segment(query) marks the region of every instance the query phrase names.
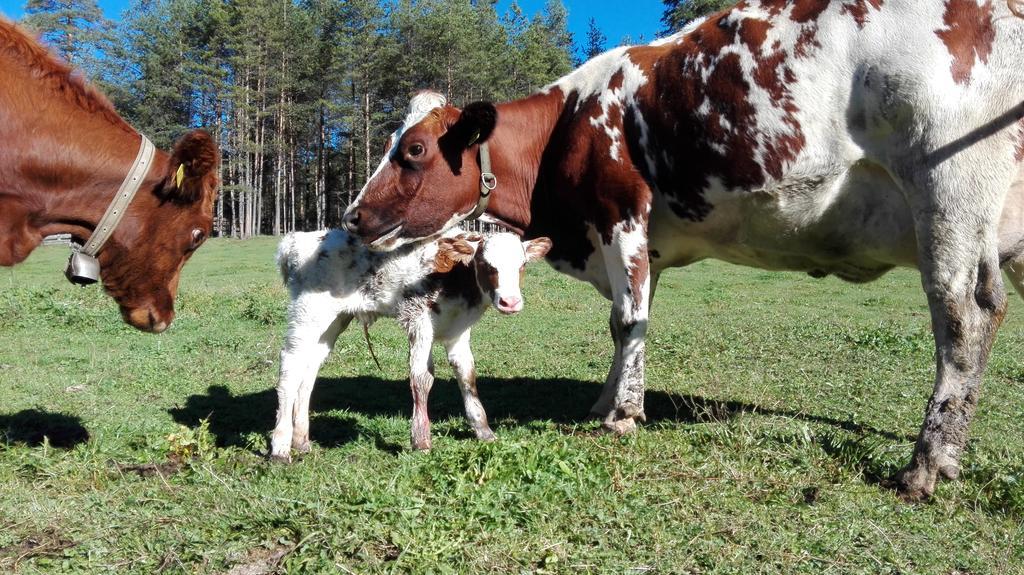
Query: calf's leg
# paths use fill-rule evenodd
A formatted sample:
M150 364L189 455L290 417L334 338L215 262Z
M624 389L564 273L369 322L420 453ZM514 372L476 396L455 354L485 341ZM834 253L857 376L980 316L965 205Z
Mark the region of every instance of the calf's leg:
M339 334L347 327L353 316L343 314L334 317L325 313L326 321L308 317L306 322L290 324L281 354L279 380L277 388L278 404L275 427L271 435L270 458L275 461L290 462L292 446L301 451L309 451L308 428L309 424L308 411L309 398L320 366L331 350Z
M495 435L489 426L486 414L478 395L476 383L475 361L470 347L471 331L468 330L446 346L448 355L448 360L456 376L464 403L466 416L477 438L484 441L492 441L496 439Z
M411 424L411 443L415 450L428 450L432 447L428 406L429 395L434 381L432 358L433 329L428 316L430 312L425 310L419 317L413 319L408 326L410 346L409 364L410 368L410 384L413 400Z

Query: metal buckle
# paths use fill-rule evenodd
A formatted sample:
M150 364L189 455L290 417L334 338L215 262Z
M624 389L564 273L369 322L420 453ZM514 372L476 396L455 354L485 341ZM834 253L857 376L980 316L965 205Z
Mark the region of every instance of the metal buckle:
M484 189L485 189L489 192L495 190L498 184L496 176L492 173L488 172L483 172L481 175L481 183Z

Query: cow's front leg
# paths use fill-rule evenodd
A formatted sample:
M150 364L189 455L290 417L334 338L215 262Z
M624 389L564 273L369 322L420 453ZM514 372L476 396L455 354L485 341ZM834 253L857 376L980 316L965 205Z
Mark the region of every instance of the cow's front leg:
M620 435L635 431L637 421L645 421L644 406L645 378L645 340L648 324L649 302L651 281L647 248L646 225L631 220L615 225L611 244L601 247L612 291L612 304L610 327L615 345L615 357L601 397L592 409L592 413L604 413L603 427Z
M478 395L476 383L475 361L470 347L471 331L467 330L447 346L448 360L456 376L464 402L465 412L477 439L484 441L495 441L495 435L489 426L486 414Z
M413 448L417 450L428 450L432 447L428 406L429 395L434 381L432 356L433 330L428 317L429 312L425 312L409 324L410 354L409 358L410 372L410 384L413 400L413 405L411 423L411 440Z

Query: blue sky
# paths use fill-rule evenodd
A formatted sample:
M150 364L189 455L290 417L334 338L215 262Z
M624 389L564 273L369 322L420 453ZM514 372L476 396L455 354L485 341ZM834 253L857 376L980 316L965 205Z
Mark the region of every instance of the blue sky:
M563 0L569 11L570 28L579 44L584 41L588 22L591 17L595 18L598 25L608 38L609 47L616 45L624 36L629 35L636 41L642 36L648 41L653 39L661 29L660 18L663 8L662 0L630 0L626 2L619 0ZM24 0L0 0L0 12L11 18L18 19L23 15ZM128 0L98 0L99 5L111 19L117 19L128 4ZM528 16L543 11L545 0L518 0L521 7ZM504 12L511 3L511 0L498 0L499 12Z

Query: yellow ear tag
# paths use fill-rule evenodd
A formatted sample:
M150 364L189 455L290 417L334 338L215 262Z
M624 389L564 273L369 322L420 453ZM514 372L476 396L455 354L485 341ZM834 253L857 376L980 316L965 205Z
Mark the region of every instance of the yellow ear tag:
M184 164L180 164L175 176L176 180L176 187L181 188L183 180L185 175L184 168Z

